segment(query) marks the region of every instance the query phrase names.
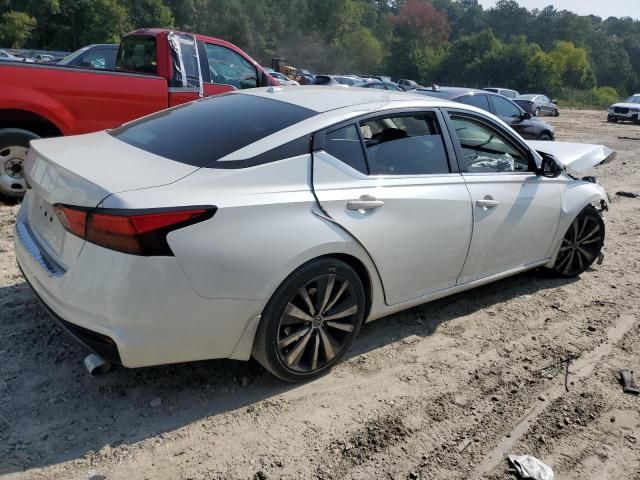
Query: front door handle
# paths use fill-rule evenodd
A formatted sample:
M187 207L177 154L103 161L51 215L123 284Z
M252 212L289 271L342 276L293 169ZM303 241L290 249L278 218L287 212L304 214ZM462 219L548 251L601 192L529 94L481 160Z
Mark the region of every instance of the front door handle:
M483 199L478 199L476 202L476 207L481 208L486 211L487 210L495 207L498 206L500 202L496 200L489 196L487 196Z
M347 209L356 211L363 210L371 210L379 208L384 205L384 201L378 200L374 197L367 195L363 195L357 200L352 200L347 203Z

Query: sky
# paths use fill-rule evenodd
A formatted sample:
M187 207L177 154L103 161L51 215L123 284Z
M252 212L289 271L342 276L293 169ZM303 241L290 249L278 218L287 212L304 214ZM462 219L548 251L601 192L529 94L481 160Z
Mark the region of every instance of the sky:
M535 8L542 9L547 6L551 5L558 10L568 10L581 15L587 15L591 14L606 18L610 16L621 17L629 16L640 21L640 0L517 0L520 5L525 7L530 10ZM486 9L494 6L497 0L479 0L479 3Z

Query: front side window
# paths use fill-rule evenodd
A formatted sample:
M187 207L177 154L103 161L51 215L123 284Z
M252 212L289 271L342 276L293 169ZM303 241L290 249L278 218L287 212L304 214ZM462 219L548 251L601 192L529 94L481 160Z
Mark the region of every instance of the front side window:
M494 108L496 116L510 118L519 118L521 115L521 111L514 104L507 100L498 96L490 96Z
M476 107L482 109L486 111L490 111L489 106L488 100L486 95L466 95L458 99L458 102Z
M258 86L258 76L257 69L246 59L237 53L225 47L218 45L206 43L205 48L210 75L211 83L231 85L238 89L254 88Z
M437 117L433 112L410 115L396 115L361 121L361 129L366 145L370 173L374 175L405 175L442 174L450 172L445 146Z
M525 172L530 170L527 156L519 149L504 135L481 121L464 116L460 116L453 114L451 120L462 148L464 160L462 167L463 171L471 173Z
M233 168L232 162L218 162L218 160L235 151L283 129L316 115L317 112L285 102L239 93L232 93L207 98L162 111L124 125L108 133L119 140L151 153L179 162L199 167L220 168Z
M325 141L324 150L336 158L355 169L366 174L367 170L362 144L355 125L352 124L330 132L325 135Z
M157 74L156 42L155 37L132 35L123 39L121 45L118 55L116 66L116 70L147 74Z

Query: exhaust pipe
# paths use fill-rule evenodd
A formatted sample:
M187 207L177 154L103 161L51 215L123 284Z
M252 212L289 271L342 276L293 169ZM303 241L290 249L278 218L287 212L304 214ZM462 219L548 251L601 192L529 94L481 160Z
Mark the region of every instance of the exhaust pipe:
M84 360L84 364L90 375L99 375L107 373L111 368L111 364L107 361L101 357L95 354L89 354Z

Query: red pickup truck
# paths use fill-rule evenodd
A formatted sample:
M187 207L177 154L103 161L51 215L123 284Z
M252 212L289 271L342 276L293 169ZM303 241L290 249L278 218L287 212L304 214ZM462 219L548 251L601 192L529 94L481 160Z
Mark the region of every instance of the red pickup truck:
M23 196L25 188L23 166L30 140L41 137L81 134L115 127L136 118L199 98L239 89L278 85L252 58L236 46L217 38L162 29L140 29L125 35L118 50L115 71L12 62L0 62L0 194L16 197Z

